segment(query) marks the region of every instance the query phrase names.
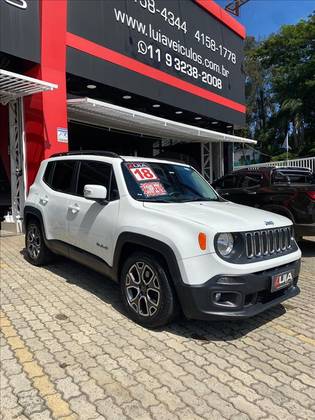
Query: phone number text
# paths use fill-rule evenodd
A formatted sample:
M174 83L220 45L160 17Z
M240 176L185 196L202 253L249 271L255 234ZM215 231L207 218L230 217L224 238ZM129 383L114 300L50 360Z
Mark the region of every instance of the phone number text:
M138 43L138 53L147 57L155 61L161 62L165 64L166 66L174 69L182 74L186 75L196 80L201 80L201 82L208 85L221 90L222 88L222 79L219 78L205 71L201 71L195 66L169 53L162 53L161 48L156 48L151 44L147 44L143 41L141 39Z

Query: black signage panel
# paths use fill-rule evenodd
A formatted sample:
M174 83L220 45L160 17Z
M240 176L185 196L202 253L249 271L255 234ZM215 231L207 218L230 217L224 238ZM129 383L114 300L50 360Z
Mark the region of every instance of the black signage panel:
M0 0L0 52L3 52L38 63L40 62L40 36L39 13L39 4L38 0Z
M88 43L82 50L96 58L94 64L94 79L118 88L122 88L144 96L225 121L242 124L244 120L244 77L242 72L243 50L243 39L217 19L191 0L68 0L68 32L93 43ZM91 77L91 58L85 59L75 46L70 44L75 50L68 52L68 71L73 71L80 76ZM101 65L102 60L107 61L108 65ZM126 79L133 83L126 86ZM95 44L104 50L95 49Z

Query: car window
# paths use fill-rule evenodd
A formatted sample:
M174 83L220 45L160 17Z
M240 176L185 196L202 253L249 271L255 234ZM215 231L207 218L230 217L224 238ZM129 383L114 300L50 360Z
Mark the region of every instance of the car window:
M222 180L217 183L217 186L220 188L235 188L236 186L236 176L234 175L229 175L222 178Z
M134 198L141 201L151 201L168 203L173 202L210 201L220 201L219 197L212 188L197 171L195 171L192 167L180 165L174 163L156 162L142 162L138 161L134 162L123 163L122 166L124 176L130 195Z
M119 192L115 176L113 169L112 171L111 181L110 190L110 200L113 201L117 199L119 199Z
M112 167L111 165L103 162L95 161L81 161L78 178L77 189L77 194L83 197L84 193L84 186L88 184L100 185L106 187L108 191L110 191L110 187ZM118 192L116 181L113 176L112 186L112 190L114 187L117 192L113 195L117 196Z
M274 184L301 183L305 183L310 184L314 183L314 176L311 172L298 170L282 170L281 169L274 171L274 172L272 176L272 181Z
M47 185L51 186L53 171L54 166L54 162L52 161L51 161L47 164L43 178L43 180Z
M248 173L250 174L243 175L240 181L240 188L244 188L259 187L261 184L262 179L262 175L260 174L256 174Z
M71 161L72 160L64 160L62 161L56 161L51 184L51 188L57 191L68 193L72 193L72 181L75 168L76 162L75 160Z

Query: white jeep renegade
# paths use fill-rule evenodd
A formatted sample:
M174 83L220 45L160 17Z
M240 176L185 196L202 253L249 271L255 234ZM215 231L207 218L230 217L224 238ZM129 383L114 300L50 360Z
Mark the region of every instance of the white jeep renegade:
M31 188L25 205L24 216L27 256L31 263L40 266L50 261L53 254L63 255L97 270L120 284L122 299L129 316L138 323L148 327L155 327L168 323L180 310L188 318L208 320L216 317L234 319L252 316L300 293L297 286L301 253L293 237L292 221L284 217L264 211L232 203L220 197L202 177L190 166L173 162L148 158L122 157L110 152L89 152L85 151L56 155L42 162L35 181Z

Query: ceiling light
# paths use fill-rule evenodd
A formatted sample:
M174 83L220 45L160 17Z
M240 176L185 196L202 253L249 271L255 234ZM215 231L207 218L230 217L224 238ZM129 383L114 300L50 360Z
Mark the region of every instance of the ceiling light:
M203 118L198 116L193 119L197 120L201 120Z
M175 114L179 115L183 113L183 111L176 111Z
M159 108L160 106L160 104L153 104L152 107L155 108Z
M88 84L86 87L89 89L96 89L97 86L93 84Z
M123 99L126 99L127 100L132 98L133 97L129 95L125 95L124 94Z
M212 121L211 124L218 124L218 121Z

